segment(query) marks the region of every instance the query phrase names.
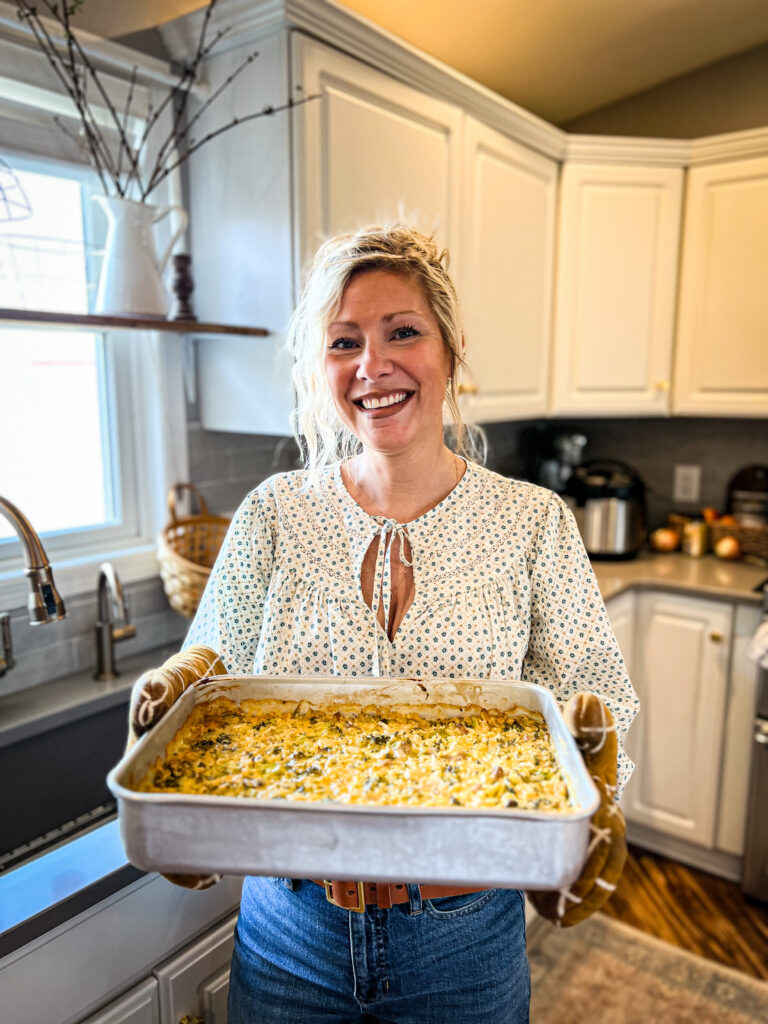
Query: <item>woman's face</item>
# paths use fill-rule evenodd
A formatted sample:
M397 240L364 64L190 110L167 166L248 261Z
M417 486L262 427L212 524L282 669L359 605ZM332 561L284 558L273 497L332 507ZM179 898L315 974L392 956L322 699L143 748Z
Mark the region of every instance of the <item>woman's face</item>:
M391 453L405 451L425 441L431 444L442 439L442 409L450 367L450 356L431 308L420 288L406 276L378 269L358 273L347 285L338 311L326 330L325 373L339 417L366 448Z

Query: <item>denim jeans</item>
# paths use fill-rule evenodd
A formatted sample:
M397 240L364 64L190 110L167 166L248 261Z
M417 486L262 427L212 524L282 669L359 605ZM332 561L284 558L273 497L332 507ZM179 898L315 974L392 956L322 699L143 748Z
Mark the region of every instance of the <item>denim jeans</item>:
M245 880L235 943L229 993L229 1024L374 1024L528 1024L530 987L526 952L523 896L518 890L491 889L467 895L422 901L417 886L409 886L410 901L384 910L373 905L360 914L329 904L323 888L310 881L253 877Z

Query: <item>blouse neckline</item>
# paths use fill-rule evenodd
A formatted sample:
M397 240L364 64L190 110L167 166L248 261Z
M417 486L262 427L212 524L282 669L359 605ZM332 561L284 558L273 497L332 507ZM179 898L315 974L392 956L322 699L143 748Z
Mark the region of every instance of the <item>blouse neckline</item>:
M337 461L331 468L333 478L345 510L352 515L366 533L379 529L383 524L388 522L403 528L408 532L413 529L427 528L433 520L450 512L463 495L476 471L474 464L464 458L465 469L459 480L449 493L438 503L414 519L403 523L386 516L369 514L354 498L344 482L341 472L342 461Z

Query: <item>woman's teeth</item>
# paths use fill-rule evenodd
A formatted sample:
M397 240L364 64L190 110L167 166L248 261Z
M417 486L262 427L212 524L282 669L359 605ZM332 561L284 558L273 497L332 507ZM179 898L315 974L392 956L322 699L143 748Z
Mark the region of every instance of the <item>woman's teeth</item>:
M369 410L391 406L402 402L408 397L408 393L403 392L377 398L362 398L360 403L364 409Z

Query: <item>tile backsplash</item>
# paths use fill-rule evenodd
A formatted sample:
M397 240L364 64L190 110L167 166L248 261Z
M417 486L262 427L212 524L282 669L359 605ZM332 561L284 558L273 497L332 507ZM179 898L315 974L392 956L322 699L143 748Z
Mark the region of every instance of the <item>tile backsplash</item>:
M536 481L541 458L551 453L552 440L557 434L579 432L589 439L583 459L612 458L624 462L637 471L646 484L648 519L651 528L664 523L669 512L697 513L703 506L712 506L723 512L729 482L736 472L745 466L768 463L768 420L756 418L657 418L540 420L488 425L489 466L507 475ZM675 503L673 496L674 465L696 465L701 467L701 497L694 505Z
M507 475L536 481L541 458L548 454L554 435L578 430L589 438L584 458L617 458L635 468L646 483L650 527L660 524L671 510L696 511L675 505L672 498L674 464L701 465L701 500L696 506L709 505L722 509L729 480L738 469L750 464L768 464L768 421L764 419L651 418L645 419L533 420L486 425L489 467ZM231 514L249 490L271 475L298 466L298 448L292 438L203 431L193 409L189 425L190 479L201 491L212 514ZM90 669L95 665L94 625L97 611L95 583L91 593L66 597L68 618L52 626L30 627L25 608L11 610L16 667L0 680L0 696L55 678ZM137 636L116 646L118 666L121 658L184 638L189 623L169 607L159 577L124 587L132 619L137 627Z

